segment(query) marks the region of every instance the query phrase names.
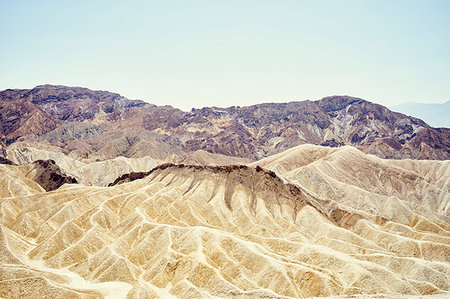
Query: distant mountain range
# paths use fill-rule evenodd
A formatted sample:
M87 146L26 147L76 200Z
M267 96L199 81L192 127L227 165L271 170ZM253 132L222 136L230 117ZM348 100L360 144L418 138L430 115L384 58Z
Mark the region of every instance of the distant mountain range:
M384 158L436 159L441 160L450 159L450 128L433 128L420 119L394 112L383 106L350 96L330 96L317 101L304 101L285 103L267 103L244 107L231 107L227 108L207 107L186 112L169 106L157 106L138 100L129 100L115 93L104 91L93 91L86 88L48 85L43 85L30 89L0 91L0 135L5 145L21 142L36 143L40 147L47 146L58 147L63 151L81 157L103 160L121 156L137 158L146 156L164 160L171 156L176 160L187 159L199 150L215 155L231 156L253 161L278 153L301 144L311 144L335 147L346 145L354 146L365 152Z
M411 102L393 106L389 107L391 110L422 119L423 120L430 125L434 127L441 127L450 128L450 100L446 102L439 104L435 104L415 103Z

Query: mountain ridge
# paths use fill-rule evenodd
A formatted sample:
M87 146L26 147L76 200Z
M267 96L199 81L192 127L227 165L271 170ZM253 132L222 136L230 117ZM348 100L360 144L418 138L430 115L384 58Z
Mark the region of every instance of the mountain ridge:
M199 149L210 153L256 160L281 152L294 146L307 143L330 146L352 145L366 152L385 158L400 159L404 158L450 160L450 128L432 128L422 120L392 111L383 106L358 98L346 96L331 96L315 101L298 101L286 103L266 103L244 107L232 106L227 108L207 107L186 112L170 106L158 106L139 100L129 100L116 93L90 90L86 88L43 85L29 90L8 90L0 92L0 136L6 144L21 141L47 143L68 150L77 149L81 155L107 159L122 155L128 157L141 157L148 154L153 158L165 158L167 153L188 156ZM56 130L71 125L92 127L96 136L78 136L68 130ZM117 152L109 152L112 147L122 149ZM152 152L144 152L153 147Z

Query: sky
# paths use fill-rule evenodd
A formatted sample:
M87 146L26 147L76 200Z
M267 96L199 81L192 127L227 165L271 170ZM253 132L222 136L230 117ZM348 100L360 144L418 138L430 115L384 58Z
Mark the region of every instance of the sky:
M87 87L91 89L117 92L130 99L140 99L159 105L169 105L186 110L207 106L243 106L266 102L285 102L297 100L314 100L331 95L351 95L388 106L408 102L441 103L450 99L450 0L398 0L266 1L200 0L182 1L102 1L98 0L58 1L41 1L0 0L0 90L11 88L31 88L37 85L50 84Z

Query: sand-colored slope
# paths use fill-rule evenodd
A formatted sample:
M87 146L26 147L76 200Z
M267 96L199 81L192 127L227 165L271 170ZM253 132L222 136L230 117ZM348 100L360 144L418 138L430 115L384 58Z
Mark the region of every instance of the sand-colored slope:
M367 155L352 147L330 148L308 145L304 145L289 150L285 152L251 164L253 166L259 165L264 168L272 170L289 180L309 190L318 196L338 202L346 207L355 209L410 225L418 221L417 215L439 221L448 223L450 215L450 161L385 160L371 155Z
M35 169L33 165L17 166L8 165L4 165L0 164L0 198L24 196L45 192L45 190L37 183L33 179L35 175Z
M106 186L122 174L133 172L142 172L151 170L156 166L164 162L156 160L149 157L135 158L116 157L116 158L103 161L95 161L84 159L84 160L75 158L58 151L37 148L26 145L15 144L7 149L7 156L15 163L22 165L29 164L37 160L54 160L56 164L60 167L62 171L68 175L75 177L79 183L86 185L102 186Z
M61 169L66 174L76 178L80 184L96 186L106 186L122 175L133 172L147 172L157 166L166 162L189 164L194 165L218 165L247 164L249 160L237 157L231 157L218 154L213 154L202 150L198 150L189 154L178 155L174 154L168 156L163 160L154 159L149 156L134 158L119 156L112 159L99 160L95 159L82 159L72 152L68 154L63 153L56 147L43 144L38 144L16 143L6 149L6 156L16 164L23 165L30 164L37 160L53 160Z
M133 158L117 157L117 158L109 160L88 163L78 168L72 169L68 172L79 178L84 185L105 186L112 182L119 176L126 173L148 171L162 163L161 161L154 160L149 157L137 158Z
M69 171L73 169L81 167L85 165L85 163L75 157L70 156L63 153L55 147L47 147L42 144L35 144L31 145L19 143L15 143L6 149L6 154L8 158L15 163L19 165L23 165L30 164L37 160L54 160L59 167L64 171Z
M17 273L18 264L30 271L41 271L40 278L58 290L71 291L86 297L93 293L100 293L104 296L115 294L131 298L176 296L181 298L216 297L302 297L347 294L430 294L450 291L450 224L428 220L426 228L407 225L353 208L348 210L341 204L294 185L286 185L272 173L249 167L213 167L161 166L144 179L108 188L65 185L56 191L0 200L0 210L10 212L1 214L0 223L3 232L9 236L0 240L1 248L12 255L9 260L2 260L0 282L2 293L19 288L25 290L46 289L41 282L32 281L27 283L6 278Z
M197 150L189 154L184 157L172 157L172 159L167 159L168 163L169 162L180 164L185 164L205 166L217 166L230 165L234 165L247 164L251 160L238 157L227 156L220 154L215 154L202 150Z

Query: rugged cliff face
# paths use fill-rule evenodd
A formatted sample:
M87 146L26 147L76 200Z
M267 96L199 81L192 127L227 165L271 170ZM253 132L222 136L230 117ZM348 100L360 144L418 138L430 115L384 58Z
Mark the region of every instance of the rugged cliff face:
M383 106L360 99L346 96L334 96L315 101L307 101L284 103L269 103L244 107L215 108L209 107L184 112L169 106L156 106L137 100L129 100L117 94L103 91L94 91L84 88L44 85L28 90L7 90L0 92L0 136L8 144L18 140L55 145L68 152L76 150L81 157L96 156L101 159L119 156L134 157L150 156L157 159L165 159L171 155L189 156L193 151L202 150L210 153L256 160L305 143L335 147L345 145L355 146L366 152L385 158L440 159L450 159L450 128L432 128L421 120L391 111Z

